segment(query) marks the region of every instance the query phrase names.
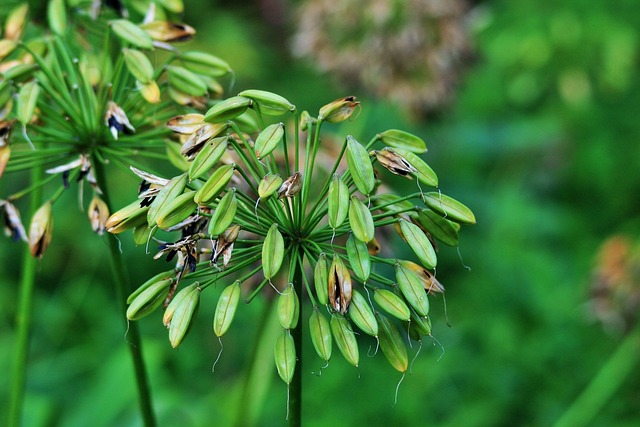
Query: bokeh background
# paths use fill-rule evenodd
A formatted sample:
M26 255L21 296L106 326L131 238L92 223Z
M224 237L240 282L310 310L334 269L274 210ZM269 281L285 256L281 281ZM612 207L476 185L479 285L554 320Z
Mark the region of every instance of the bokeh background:
M278 92L311 113L332 99L355 94L363 102L360 117L336 130L366 139L388 128L408 129L428 141L427 160L439 175L442 190L473 208L479 224L462 229L459 249L441 247L438 277L446 287L448 326L442 298L432 301L433 334L440 344L426 340L394 399L400 376L382 357L368 357L376 343L362 339L360 369L350 367L336 351L327 370L305 341L303 413L305 426L636 426L640 424L640 331L636 323L640 277L640 10L638 1L539 0L458 2L427 0L406 2L415 13L405 13L399 1L254 0L250 2L187 0L184 20L199 31L194 45L227 59L237 73L232 93L251 87ZM53 243L39 264L24 426L111 426L140 425L127 343L109 275L106 242L93 235L82 211L70 209L78 193L69 191L65 211L57 210ZM224 350L213 374L211 369L220 347L210 328L216 301L206 293L197 323L178 350L171 349L157 313L139 322L160 426L232 426L246 405L241 392L257 335L269 332L269 318L261 299L241 308L224 341ZM20 248L4 238L0 244L0 367L0 400L6 402L20 272ZM256 418L259 426L285 426L287 389L274 372L270 347L260 368L269 384ZM138 284L167 266L153 260L125 234L122 241L132 283ZM115 175L113 180L124 189L115 195L117 205L127 204L137 189L131 177ZM0 186L12 186L7 175ZM400 10L389 21L389 10Z

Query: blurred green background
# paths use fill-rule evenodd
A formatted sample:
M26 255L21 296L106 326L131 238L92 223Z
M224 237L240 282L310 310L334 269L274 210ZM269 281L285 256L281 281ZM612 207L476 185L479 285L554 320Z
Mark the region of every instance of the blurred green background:
M312 60L293 59L286 47L295 28L297 1L187 1L185 21L199 30L195 44L226 59L238 73L234 92L250 87L274 91L312 112L331 100L353 94L362 101L361 117L340 129L366 139L388 128L408 129L426 139L429 149L426 159L438 174L443 191L473 208L479 224L462 230L459 250L441 247L438 277L447 288L448 327L441 298L432 301L434 334L442 346L426 341L393 400L399 376L382 357L366 357L376 342L361 340L361 367L355 370L336 352L328 368L316 375L322 364L305 341L303 413L305 426L355 425L440 426L549 426L558 421L605 365L611 375L595 385L590 399L574 407L578 415L595 411L586 426L635 426L640 424L640 383L638 331L634 324L637 305L631 305L623 327L605 326L594 317L592 284L603 279L596 271L601 244L620 233L633 241L640 239L640 78L640 4L633 0L608 1L492 0L473 3L465 17L474 50L461 69L454 102L424 115L409 114L399 106L355 89L338 77L321 73ZM82 212L72 209L78 193L67 193L66 211L57 210L53 243L39 264L24 426L106 426L140 425L127 344L109 276L106 242L92 234ZM220 347L210 328L216 299L207 293L188 339L176 350L171 349L158 313L140 321L158 418L161 426L230 426L243 405L240 393L248 361L264 318L264 300L242 307L224 341L224 350L214 373L210 373ZM20 249L5 238L0 245L0 366L10 367L18 288ZM264 377L272 379L260 415L259 426L285 426L287 389L273 370L271 348L267 349ZM121 239L132 283L137 285L166 265L153 260L125 234ZM126 189L115 196L119 207L135 196L135 181L123 175L113 178ZM9 375L0 375L0 401L7 400ZM631 350L610 359L625 342ZM11 186L8 177L0 185Z

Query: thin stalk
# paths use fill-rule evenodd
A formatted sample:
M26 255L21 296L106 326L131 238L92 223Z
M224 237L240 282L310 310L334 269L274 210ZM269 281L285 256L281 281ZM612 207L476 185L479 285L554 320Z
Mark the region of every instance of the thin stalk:
M14 349L14 358L13 363L8 427L17 427L21 424L21 420L25 391L31 321L35 276L37 261L31 254L29 246L25 244L23 252L22 273L20 288L20 293L16 318L17 336ZM37 186L32 189L30 200L30 210L32 215L39 208L42 197L42 187ZM41 181L43 173L43 167L35 167L32 171L31 177L32 183Z
M150 427L156 425L155 415L153 410L151 393L147 378L145 362L142 356L142 343L137 323L135 322L127 322L126 317L127 304L126 303L127 296L130 290L129 281L116 237L108 232L106 238L108 243L113 276L116 290L116 294L121 310L124 328L128 329L127 338L129 342L128 346L132 358L135 374L141 413L143 420L145 426ZM112 210L104 170L102 163L93 159L92 164L95 171L97 180L103 192L102 197L111 212Z
M302 424L302 374L303 367L302 354L302 325L304 322L299 321L294 329L290 330L295 343L295 350L298 357L298 361L292 381L289 385L289 427L300 427ZM294 269L293 280L294 289L298 296L302 296L303 288L303 271L299 263L292 264ZM303 304L300 304L300 313L299 318L304 319L302 311ZM302 256L300 246L296 245L294 249Z

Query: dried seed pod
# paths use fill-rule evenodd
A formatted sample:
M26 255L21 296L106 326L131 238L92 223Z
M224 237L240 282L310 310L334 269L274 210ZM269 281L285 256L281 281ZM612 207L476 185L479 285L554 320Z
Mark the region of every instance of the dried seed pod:
M430 192L423 195L423 199L426 205L433 210L442 214L448 219L461 223L471 224L475 224L476 220L474 214L468 207L456 200L446 195L436 192Z
M223 232L214 243L212 250L211 264L216 264L221 256L223 260L223 268L225 268L229 262L233 251L234 243L238 236L240 229L240 225L233 225Z
M338 255L334 254L328 277L328 297L329 303L335 311L343 315L347 312L352 298L352 284L350 274L348 270Z
M391 149L386 148L382 150L375 150L372 152L376 157L379 163L389 171L397 175L403 176L409 179L412 179L411 174L418 171L404 158Z
M429 301L423 285L417 274L398 263L395 265L396 275L396 279L401 292L410 306L414 308L419 315L426 316L429 314Z
M358 328L367 334L374 337L378 335L378 323L371 307L366 299L357 290L353 290L351 302L348 312L351 319Z
M254 150L258 159L261 159L265 157L275 150L282 140L284 133L284 123L275 123L266 127L257 137L254 146Z
M434 249L428 238L418 226L406 220L400 219L399 224L403 237L416 255L422 264L428 268L435 268L437 264L437 257Z
M315 350L319 357L327 362L328 362L331 357L332 349L332 341L329 321L321 314L318 308L315 307L309 319L309 324L311 340Z
M271 279L279 270L283 262L285 253L284 250L284 238L278 229L278 225L274 223L270 228L265 238L262 248L262 262L264 277L267 279Z
M338 123L348 119L353 113L360 103L354 96L348 96L334 101L322 107L319 112L318 119L320 121L326 121L330 123Z
M200 128L201 128L204 123L204 115L195 113L177 116L170 119L167 123L167 127L173 131L181 134L190 135Z
M392 129L378 134L377 137L380 140L386 145L396 148L407 150L414 153L420 154L426 152L427 148L425 142L417 136L401 130Z
M176 66L167 66L166 69L170 85L176 89L182 92L195 97L204 96L207 94L207 87L203 80L196 74L182 67Z
M222 292L218 300L214 316L213 329L216 336L220 337L226 333L232 323L240 298L240 281L236 280L233 284L226 287Z
M31 254L35 257L41 258L49 245L51 240L53 227L52 206L52 202L48 201L38 208L38 209L34 214L30 225L28 242L30 247Z
M347 217L349 210L349 190L345 182L336 174L334 174L330 183L329 187L327 200L328 216L328 220L329 226L333 229L335 229L341 225Z
M294 174L286 179L280 187L278 191L278 198L289 198L295 196L301 190L302 186L302 176L300 172L295 172Z
M359 360L359 351L357 341L354 333L347 319L343 316L338 314L334 314L331 319L330 324L331 330L337 345L340 351L347 361L354 366L358 368Z
M198 205L205 205L214 200L217 196L229 182L233 175L235 168L235 164L228 164L222 166L215 170L202 187L195 193L194 200Z
M156 223L160 228L165 229L171 228L184 220L192 214L198 206L193 200L196 193L195 191L188 191L176 197L161 207L158 211L156 219Z
M23 85L19 92L17 102L17 111L16 115L19 121L24 125L28 124L32 119L40 93L40 88L36 80L33 80Z
M211 139L221 135L227 130L228 126L226 123L222 124L211 124L207 123L202 125L196 130L191 135L184 143L181 149L181 154L187 157L188 160L193 160L197 154L204 146Z
M51 0L48 5L47 11L47 15L49 27L54 34L60 35L64 33L67 27L67 19L65 1L63 0Z
M428 232L432 237L449 246L458 246L458 229L452 222L443 217L439 214L430 209L420 209L417 215L411 217L411 219Z
M166 210L165 206L167 205L176 198L183 193L187 183L187 174L181 174L171 179L167 184L162 187L155 197L155 199L151 203L147 212L147 223L152 226L156 225L158 214L161 210Z
M282 178L277 174L267 174L260 182L258 188L258 192L260 199L266 199L277 191L281 186L283 182Z
M202 147L193 160L189 168L189 180L191 181L200 177L207 173L222 157L227 149L227 145L229 138L228 136L223 136L214 138L209 141Z
M429 293L444 293L444 288L442 284L435 278L431 272L419 265L410 261L399 260L399 264L410 270L416 274L419 278L422 283L425 290Z
M0 176L1 178L3 174L11 155L11 149L9 145L7 144L3 144L2 140L0 135ZM0 131L1 133L1 128Z
M438 177L428 164L425 162L418 156L412 152L401 148L394 148L393 150L399 155L403 157L405 161L409 163L415 170L412 174L422 183L434 187L438 187Z
M371 272L371 263L370 256L368 251L367 244L355 238L353 234L351 234L346 243L346 248L347 254L351 268L357 278L366 284Z
M316 293L317 298L319 303L323 305L328 305L328 266L325 253L320 253L319 257L314 269L314 286Z
M278 297L278 315L281 326L285 329L294 329L297 325L299 317L300 305L298 297L292 284L290 283Z
M261 90L249 89L239 93L239 96L241 96L252 99L254 101L252 108L258 107L260 113L271 116L278 116L286 113L295 111L296 107L283 97L271 92Z
M23 240L23 241L27 242L27 235L22 223L18 209L9 201L0 200L0 212L4 211L5 216L4 223L5 234L12 237L13 241Z
M200 299L200 289L197 283L183 288L170 303L165 312L165 317L162 322L166 325L168 320L169 336L169 340L172 347L175 348L180 344L188 332L196 315ZM170 313L170 317L167 320L167 313ZM171 306L175 303L174 307Z
M225 196L220 201L215 209L214 213L210 220L208 228L208 233L213 236L217 236L223 233L230 226L234 219L237 211L238 203L235 193L236 193L235 187L233 188L225 194Z
M379 288L375 290L373 299L380 307L383 310L387 313L401 320L409 321L411 313L409 308L402 298L391 291Z
M107 105L107 110L105 114L105 124L109 129L113 137L117 140L119 132L131 133L135 132L135 128L130 124L128 117L119 105L111 101L109 101Z
M110 216L105 225L106 231L113 234L117 234L142 224L146 223L146 217L149 206L140 207L140 201L136 201L117 211Z
M403 373L408 369L408 357L406 347L403 341L401 334L388 318L379 313L376 313L376 318L380 327L379 330L379 337L380 347L383 353L393 368Z
M165 21L152 21L141 25L141 28L155 41L167 43L188 41L192 39L196 32L194 28L185 24Z
M247 110L251 104L251 99L240 96L235 96L219 102L208 110L205 115L205 121L211 123L221 123L235 118L239 116Z
M280 336L277 338L274 350L274 357L277 371L282 380L287 384L291 383L295 371L296 361L295 341L288 330L283 330Z
M375 187L375 178L373 168L368 154L363 146L350 135L347 138L347 147L346 154L348 166L352 176L356 188L364 195L369 195Z
M88 215L91 226L94 232L100 235L104 234L106 222L109 217L109 210L107 205L101 198L96 195L95 194L88 208Z
M168 295L170 286L174 283L174 279L168 278L152 282L149 286L147 286L140 292L134 296L128 297L131 301L126 313L127 320L137 320L149 314L162 305L163 302Z
M375 228L371 213L367 207L356 196L352 196L349 206L349 222L354 236L361 241L367 243L374 238Z
M11 40L16 41L20 39L23 31L25 27L27 21L27 17L29 10L29 6L27 2L24 2L11 10L7 17L5 27L5 38Z
M430 318L427 316L422 317L418 315L414 312L412 312L409 326L409 330L411 338L419 342L422 336L431 336L432 327Z
M144 53L135 49L124 48L122 51L125 63L128 69L137 80L143 84L146 84L152 81L154 70L152 64Z
M147 32L130 21L126 19L119 19L110 21L111 28L118 38L125 43L129 43L140 48L147 49L153 49L153 41Z
M193 72L211 77L221 77L233 71L227 62L216 56L203 52L191 51L189 52L181 53L179 57L185 67L186 68Z
M375 237L369 242L367 242L367 249L370 256L374 256L379 254L381 250L381 247L379 243Z

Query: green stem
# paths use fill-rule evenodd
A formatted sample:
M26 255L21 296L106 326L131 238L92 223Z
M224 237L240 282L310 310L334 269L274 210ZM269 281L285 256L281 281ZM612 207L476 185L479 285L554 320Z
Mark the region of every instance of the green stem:
M37 265L37 261L31 254L29 246L25 244L23 252L23 260L18 309L16 316L17 336L14 351L14 358L12 372L11 391L8 427L18 427L20 424L24 399L31 323L31 319L33 300L32 296L35 282L35 273ZM39 208L42 196L42 188L38 186L32 190L30 202L30 210L32 214ZM43 167L35 167L32 172L32 182L38 182L42 179Z
M555 424L554 427L579 427L588 425L596 416L601 409L629 376L638 364L638 354L640 350L640 325L632 330L614 352L587 386Z
M128 330L127 334L128 346L132 358L135 374L141 413L145 426L149 427L157 425L152 405L152 399L147 377L145 364L142 354L142 343L137 323L126 321L126 314L127 307L126 300L130 290L128 277L122 258L119 247L119 243L114 235L107 233L107 238L110 254L112 270L116 291L116 296L119 302L122 315L123 325ZM93 159L92 164L96 173L96 177L103 192L102 198L108 206L110 211L112 211L103 165L97 159Z
M303 322L298 321L297 325L291 331L295 344L295 349L298 361L292 381L289 385L289 427L300 427L302 424L302 373L303 366L302 359L302 326ZM299 263L292 264L294 269L293 284L295 291L299 296L303 295L303 271ZM300 304L300 311L299 318L304 319L302 308L303 304ZM294 248L302 258L302 255L300 246Z

